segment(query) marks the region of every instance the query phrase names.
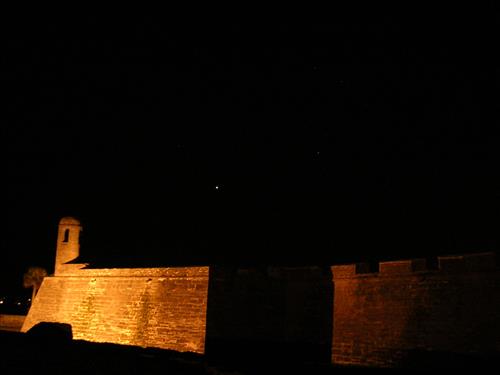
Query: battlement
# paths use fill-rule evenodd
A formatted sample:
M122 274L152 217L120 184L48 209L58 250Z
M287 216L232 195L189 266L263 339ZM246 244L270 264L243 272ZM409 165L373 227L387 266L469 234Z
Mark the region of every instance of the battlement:
M437 269L433 262L423 258L394 261L379 262L375 268L373 264L365 263L357 263L353 264L332 266L331 268L334 279L341 279L363 277L374 277L397 276L408 275L425 272L446 272L451 273L464 272L475 272L492 271L498 268L496 253L491 252L483 253L457 255L437 256Z

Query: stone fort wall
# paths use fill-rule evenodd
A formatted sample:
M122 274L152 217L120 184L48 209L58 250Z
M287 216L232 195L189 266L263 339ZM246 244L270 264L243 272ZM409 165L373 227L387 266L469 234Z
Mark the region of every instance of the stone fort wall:
M75 339L205 353L214 357L255 359L266 357L275 360L294 358L299 361L332 362L336 364L390 367L403 365L416 351L488 355L500 352L500 274L495 253L439 257L434 268L422 259L379 263L376 270L365 264L338 265L330 267L209 267L196 267L94 269L78 263L80 223L75 218L63 218L59 225L55 276L45 278L22 327L24 333L39 322L70 323Z
M61 275L46 277L21 330L26 331L38 322L48 321L72 324L75 339L169 349L241 358L260 358L267 355L273 359L294 357L304 361L332 362L336 364L390 367L404 365L413 351L420 350L435 353L456 353L483 355L500 352L500 277L494 253L449 257L439 257L436 269L429 268L423 259L379 263L377 273L364 264L341 265L330 267L266 267L256 268L210 267L210 278L208 267L125 269L67 269Z
M9 331L19 332L23 324L25 319L25 315L23 315L1 314L0 315L0 330Z
M438 258L437 270L427 267L425 260L410 260L380 263L378 272L370 272L368 264L357 264L332 267L334 283L334 302L332 363L392 367L412 360L412 353L419 351L423 353L461 353L469 355L498 355L500 349L500 277L494 253Z
M209 267L166 268L124 269L78 269L84 265L72 266L58 275L45 278L22 327L23 333L39 322L56 322L72 324L73 338L97 342L105 342L204 353L208 281Z

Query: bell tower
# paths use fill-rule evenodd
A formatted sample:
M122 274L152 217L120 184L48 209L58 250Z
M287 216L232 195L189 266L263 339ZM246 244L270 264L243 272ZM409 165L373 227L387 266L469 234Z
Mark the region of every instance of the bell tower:
M65 265L66 263L76 259L79 255L79 247L80 249L79 239L80 233L82 229L80 221L72 217L65 217L60 220L59 224L57 242L55 266L55 275L63 273L66 268L72 268L71 265Z

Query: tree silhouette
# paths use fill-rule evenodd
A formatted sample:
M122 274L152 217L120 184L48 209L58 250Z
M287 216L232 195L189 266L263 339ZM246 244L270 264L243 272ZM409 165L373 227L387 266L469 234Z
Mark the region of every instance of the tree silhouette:
M30 267L23 277L23 286L26 288L32 288L32 295L31 302L33 302L37 292L43 280L47 275L47 271L43 268L39 267Z

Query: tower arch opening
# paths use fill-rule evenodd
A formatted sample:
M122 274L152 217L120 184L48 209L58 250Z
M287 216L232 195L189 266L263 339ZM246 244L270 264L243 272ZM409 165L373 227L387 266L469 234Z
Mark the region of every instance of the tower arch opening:
M69 234L70 230L69 229L65 229L64 233L63 240L62 242L64 243L68 243L69 241Z

